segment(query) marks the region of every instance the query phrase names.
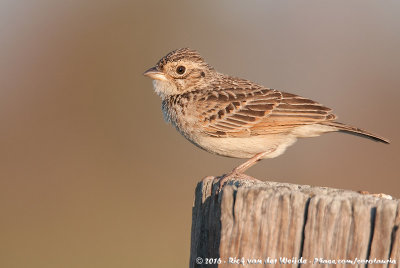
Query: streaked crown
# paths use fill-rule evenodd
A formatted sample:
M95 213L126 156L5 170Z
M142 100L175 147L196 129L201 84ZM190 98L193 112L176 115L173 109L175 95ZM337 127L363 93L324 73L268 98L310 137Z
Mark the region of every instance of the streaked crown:
M161 71L163 68L165 64L172 62L177 62L182 60L189 61L195 63L205 63L204 59L201 56L198 51L188 48L181 48L168 53L167 55L160 59L158 63L157 62L157 66Z

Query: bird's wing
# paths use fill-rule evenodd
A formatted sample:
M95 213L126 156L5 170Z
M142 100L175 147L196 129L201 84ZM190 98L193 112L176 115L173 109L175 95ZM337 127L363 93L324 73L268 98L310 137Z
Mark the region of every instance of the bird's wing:
M197 101L198 111L203 111L197 115L201 122L202 129L205 134L215 137L243 137L247 136L289 132L295 127L299 126L324 122L333 120L337 117L332 114L330 109L316 102L293 94L281 92L276 90L259 87L250 87L246 88L217 90L210 91Z

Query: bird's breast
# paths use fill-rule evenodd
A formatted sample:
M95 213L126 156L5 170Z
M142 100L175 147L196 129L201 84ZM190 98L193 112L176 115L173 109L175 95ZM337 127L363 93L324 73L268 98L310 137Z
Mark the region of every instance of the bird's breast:
M192 140L191 136L195 135L194 132L198 131L197 122L198 118L197 120L185 103L180 100L173 99L169 99L162 102L162 108L164 119L166 122L171 124L184 136L190 140Z

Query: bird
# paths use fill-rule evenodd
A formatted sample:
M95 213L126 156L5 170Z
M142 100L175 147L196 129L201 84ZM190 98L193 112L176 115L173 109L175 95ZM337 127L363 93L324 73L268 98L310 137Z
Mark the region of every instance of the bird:
M161 98L164 120L174 126L178 132L195 145L208 152L227 157L247 159L244 163L235 168L220 179L220 188L228 180L242 174L262 159L273 158L283 154L287 148L295 143L298 138L314 137L328 132L342 132L352 134L371 139L378 142L389 143L386 139L359 128L335 121L337 117L330 108L310 99L293 94L266 87L248 80L231 76L218 72L204 60L198 51L188 48L180 48L169 53L160 59L155 66L145 71L144 75L152 79L154 90Z

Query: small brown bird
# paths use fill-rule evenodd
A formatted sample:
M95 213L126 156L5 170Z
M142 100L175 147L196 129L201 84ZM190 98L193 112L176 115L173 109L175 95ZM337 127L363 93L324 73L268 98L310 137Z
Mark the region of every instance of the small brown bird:
M314 137L324 133L339 131L357 135L388 144L388 140L361 129L337 122L332 110L315 101L292 94L265 87L244 79L228 76L220 73L206 63L197 51L185 47L171 52L161 59L155 66L146 71L144 75L153 79L154 90L162 99L162 110L166 121L171 123L182 135L194 144L207 151L219 155L237 158L244 158L249 160L237 167L223 179L225 181L235 175L242 173L263 158L273 158L280 155L300 137Z

